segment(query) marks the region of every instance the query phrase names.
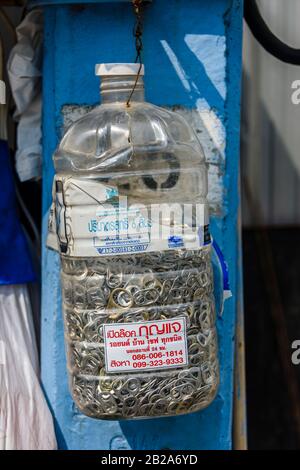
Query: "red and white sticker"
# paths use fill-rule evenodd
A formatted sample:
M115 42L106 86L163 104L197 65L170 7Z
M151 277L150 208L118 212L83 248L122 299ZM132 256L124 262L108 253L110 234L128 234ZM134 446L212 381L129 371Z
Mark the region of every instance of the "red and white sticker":
M188 361L186 334L186 321L185 317L179 317L167 320L139 322L137 323L108 324L104 325L105 363L106 371L110 373L115 372L117 373L122 372L172 368L179 368L187 365Z

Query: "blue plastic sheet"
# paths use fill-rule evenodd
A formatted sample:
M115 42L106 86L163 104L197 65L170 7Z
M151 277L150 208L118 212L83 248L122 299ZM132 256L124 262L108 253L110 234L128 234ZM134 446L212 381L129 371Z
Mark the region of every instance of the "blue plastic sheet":
M18 218L17 211L13 177L10 163L8 146L6 141L0 140L0 233L0 285L29 283L36 280L36 278L26 242L25 236Z

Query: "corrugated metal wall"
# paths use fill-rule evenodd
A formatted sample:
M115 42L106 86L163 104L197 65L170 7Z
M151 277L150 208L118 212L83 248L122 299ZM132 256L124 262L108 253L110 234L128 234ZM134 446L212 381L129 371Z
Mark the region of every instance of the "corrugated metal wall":
M243 223L248 226L257 224L258 220L266 224L273 225L300 224L300 215L300 105L292 105L291 96L293 91L290 86L294 80L300 80L300 67L284 64L268 54L255 40L245 24L244 31L244 66L243 89L242 140L242 178L243 202ZM265 20L277 36L285 42L294 47L300 48L300 0L259 0L259 5ZM247 180L255 208L252 212L245 194L245 177ZM257 220L258 211L260 214Z

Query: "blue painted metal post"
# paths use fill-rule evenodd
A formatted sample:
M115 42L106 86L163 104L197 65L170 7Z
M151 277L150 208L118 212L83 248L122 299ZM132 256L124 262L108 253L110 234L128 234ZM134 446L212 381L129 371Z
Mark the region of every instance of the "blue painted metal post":
M175 107L190 119L202 138L209 166L210 202L212 213L212 232L224 251L229 267L233 297L227 301L223 315L218 321L221 369L221 384L217 398L206 410L186 416L150 420L121 422L92 420L79 413L72 402L68 389L65 359L58 255L43 247L42 367L43 384L55 419L60 448L84 449L230 449L232 445L233 366L235 321L239 289L239 237L237 219L239 200L238 183L242 16L242 0L154 0L147 8L144 37L144 53L146 94L148 101L161 105ZM94 64L101 62L132 62L134 55L132 32L133 20L131 5L127 2L80 1L81 5L73 6L77 1L37 1L33 4L43 4L45 16L45 42L43 100L43 136L44 154L43 185L44 243L46 238L47 213L51 199L51 186L53 174L52 154L61 134L66 105L93 105L99 102L98 80L94 75Z

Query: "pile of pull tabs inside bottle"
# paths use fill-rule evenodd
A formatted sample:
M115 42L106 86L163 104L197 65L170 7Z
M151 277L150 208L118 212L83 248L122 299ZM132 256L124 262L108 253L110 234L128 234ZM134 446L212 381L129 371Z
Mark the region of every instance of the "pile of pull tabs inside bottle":
M214 398L218 382L218 364L213 293L213 280L209 249L202 249L198 251L188 251L180 250L161 253L157 252L115 258L86 261L63 259L65 317L72 382L71 387L80 409L88 415L115 418L148 417L179 414L190 412L206 407ZM186 325L186 352L188 356L188 364L180 368L184 356L176 354L177 350L171 351L167 358L162 358L162 351L142 353L147 347L138 348L137 359L138 369L125 373L107 374L105 367L105 355L103 326L111 324L124 324L173 319L177 317L184 318ZM150 370L146 367L148 362L158 367L166 363L171 368ZM126 343L127 337L120 329L115 341Z
M206 202L207 188L207 171L199 140L184 119L175 113L144 102L142 98L142 86L140 77L129 110L120 100L124 91L128 94L136 77L136 64L109 68L109 64L100 66L103 82L102 97L104 103L72 125L65 135L54 157L56 176L53 195L55 220L61 264L64 320L70 387L73 398L80 410L88 416L103 419L128 419L178 415L196 411L208 406L215 397L219 381L219 371L211 249L207 223L197 229L196 242L187 248L183 238L171 236L154 245L147 231L132 237L110 236L101 232L107 212L105 196L120 213L119 196L128 196L129 202L164 203Z

